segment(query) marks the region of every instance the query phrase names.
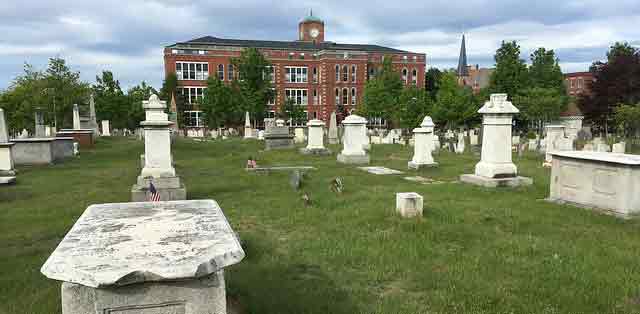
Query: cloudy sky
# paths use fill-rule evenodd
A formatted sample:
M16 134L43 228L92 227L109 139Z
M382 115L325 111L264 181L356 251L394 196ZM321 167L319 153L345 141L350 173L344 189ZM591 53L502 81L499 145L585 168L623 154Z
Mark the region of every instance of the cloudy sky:
M94 83L96 74L105 69L112 70L123 87L130 87L144 80L159 88L163 74L162 46L207 35L243 39L294 40L297 35L297 23L312 7L315 15L325 19L326 40L344 43L374 43L427 54L428 66L447 68L457 65L461 33L466 33L469 65L493 66L493 55L501 40L516 40L521 44L524 59L538 46L556 50L564 72L587 70L592 61L603 58L608 47L615 41L626 41L640 47L640 6L637 0L545 0L529 1L503 0L416 0L390 1L362 0L320 1L292 0L264 1L248 0L202 1L198 0L104 1L78 0L1 0L0 8L0 89L7 88L15 76L21 73L25 62L42 69L50 56L64 57L74 70L80 71L84 80Z

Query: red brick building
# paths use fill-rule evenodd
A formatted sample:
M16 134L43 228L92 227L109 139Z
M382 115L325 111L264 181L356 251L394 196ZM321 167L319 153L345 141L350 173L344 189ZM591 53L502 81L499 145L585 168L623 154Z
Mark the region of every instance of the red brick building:
M594 79L592 72L575 72L573 73L568 73L564 74L567 93L570 96L574 96L576 97L581 94L587 94L587 96L590 92L590 86Z
M298 24L299 38L294 41L274 41L229 39L207 36L165 47L164 52L165 74L176 73L178 80L178 90L190 103L202 97L208 76L217 76L221 81L228 82L237 79L238 74L231 63L231 58L238 57L243 49L251 47L259 49L271 63L273 68L267 70L270 75L276 94L275 102L268 104L267 116L274 116L284 103L286 97L293 98L297 104L304 106L309 119L321 119L327 123L337 104L342 104L349 112L361 104L366 81L375 76L385 58L391 58L394 68L400 73L405 85L424 86L426 55L376 45L362 44L340 44L325 40L324 22L311 14ZM190 116L188 127L201 127L198 110L187 112Z

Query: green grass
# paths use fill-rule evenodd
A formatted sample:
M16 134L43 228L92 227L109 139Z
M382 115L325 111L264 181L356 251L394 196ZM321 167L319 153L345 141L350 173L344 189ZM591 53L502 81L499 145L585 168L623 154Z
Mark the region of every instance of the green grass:
M540 156L514 157L522 175L534 177L534 186L515 189L486 189L459 183L421 185L403 180L401 176L376 176L336 162L335 156L302 156L295 151L259 152L263 144L255 141L196 142L187 139L174 142L173 151L177 171L186 184L189 199L211 198L218 202L245 244L246 259L227 269L227 291L244 306L245 313L547 313L640 313L640 225L637 220L626 221L578 208L547 203L549 169L542 169ZM39 268L81 213L89 204L129 201L131 187L137 175L143 143L132 139L111 138L100 140L95 149L84 152L78 157L55 166L19 168L17 185L0 187L0 313L60 313L59 284L40 275ZM442 153L435 156L439 168L421 170L417 174L443 181L455 181L460 174L472 173L479 156ZM248 155L257 156L259 165L314 165L318 170L308 172L301 191L295 193L290 186L287 173L249 174L243 169ZM373 145L371 164L404 170L412 148L397 145ZM421 219L403 219L394 214L395 193L414 191L424 195L425 213ZM330 191L330 181L337 176L343 177L345 192L339 196ZM303 206L302 191L307 192L314 202L310 207Z

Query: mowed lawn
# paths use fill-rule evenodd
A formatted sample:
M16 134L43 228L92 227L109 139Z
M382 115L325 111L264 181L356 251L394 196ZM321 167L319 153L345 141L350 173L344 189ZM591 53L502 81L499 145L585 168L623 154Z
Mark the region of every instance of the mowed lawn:
M455 182L460 174L472 173L479 156L472 153L461 155L442 153L434 155L440 167L418 171L405 171L413 148L396 145L373 145L371 165L384 166L435 179L443 183L423 185L403 180L403 175L377 176L336 162L337 146L332 146L335 155L322 157L299 155L297 150L262 152L263 142L238 140L198 142L182 138L173 144L173 152L177 171L187 186L189 199L216 199L243 241L246 257L242 262L227 269L227 292L241 304L244 313L394 313L640 313L640 223L636 220L623 220L583 209L547 203L549 170L541 167L541 157L533 154L514 159L522 175L534 177L534 186L514 189L487 189ZM134 139L109 138L99 140L96 148L58 165L39 167L20 167L16 186L0 186L0 313L60 313L59 283L40 275L40 267L81 213L90 204L129 201L131 187L139 171L139 156L143 151L143 143ZM260 165L314 165L317 170L307 172L301 191L291 189L288 173L248 174L243 168L249 155L256 157ZM418 192L424 196L424 218L404 219L394 214L395 192ZM337 176L343 177L345 192L337 195L330 190L330 181ZM305 191L312 200L311 206L306 206L301 196Z

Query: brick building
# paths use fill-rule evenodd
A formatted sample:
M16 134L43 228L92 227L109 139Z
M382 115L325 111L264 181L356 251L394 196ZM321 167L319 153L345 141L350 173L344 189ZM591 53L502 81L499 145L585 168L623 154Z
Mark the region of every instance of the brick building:
M565 79L565 83L568 95L576 97L581 94L590 94L590 86L594 79L592 72L574 72L564 74Z
M351 111L361 104L365 84L367 80L375 76L385 58L391 58L394 68L400 73L405 85L424 86L426 55L376 45L362 44L341 44L325 40L324 22L311 14L298 24L299 39L292 41L274 41L229 39L207 36L167 46L164 50L165 74L176 73L178 80L178 92L183 94L186 100L192 103L203 96L208 76L216 76L225 83L237 79L238 74L231 63L231 58L238 57L243 49L251 47L259 49L273 66L267 71L276 92L275 100L267 105L267 117L275 116L287 97L294 99L297 104L305 107L309 119L321 119L327 123L337 104L343 104L346 110ZM189 124L187 127L203 127L197 105L194 110L187 112Z

